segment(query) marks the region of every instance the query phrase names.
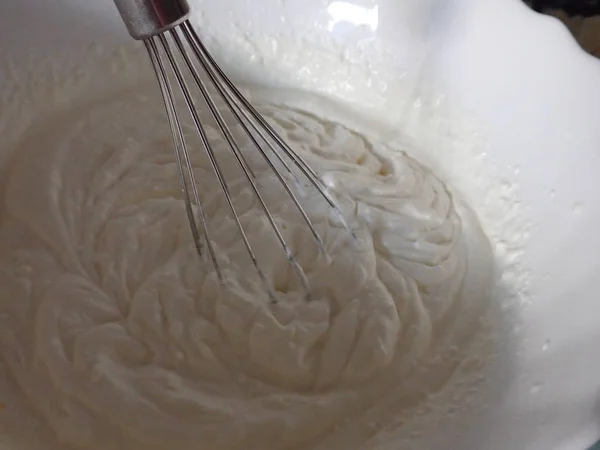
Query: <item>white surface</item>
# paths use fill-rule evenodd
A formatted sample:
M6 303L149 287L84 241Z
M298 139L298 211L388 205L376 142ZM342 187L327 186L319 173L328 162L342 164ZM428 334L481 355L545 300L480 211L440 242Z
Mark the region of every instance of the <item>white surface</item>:
M498 369L494 392L486 401L486 413L473 418L463 429L452 428L448 434L439 434L439 448L484 448L493 450L511 448L581 450L600 435L600 303L596 281L600 266L597 256L600 245L600 202L596 199L597 174L600 169L600 128L596 126L600 108L600 64L580 51L559 22L530 13L516 0L457 0L444 2L352 1L370 11L361 28L335 22L341 3L332 8L327 1L299 2L262 1L259 9L254 2L241 2L237 15L205 1L207 27L233 23L246 30L260 24L259 31L266 35L292 29L305 31L308 40L333 40L361 63L370 58L370 71L384 64L409 72L425 48L429 49L427 64L447 90L451 99L467 107L490 137L489 156L519 174L521 193L534 223L524 260L531 274L529 301L522 306L519 340ZM51 54L74 58L96 40L119 42L127 38L112 5L73 0L73 7L63 11L65 2L30 0L0 5L1 58L13 61L25 49L30 62ZM368 98L375 110L386 102L385 79ZM354 89L335 93L353 102ZM343 9L344 20L354 16L351 9ZM2 79L3 88L15 80ZM326 79L320 83L327 90Z

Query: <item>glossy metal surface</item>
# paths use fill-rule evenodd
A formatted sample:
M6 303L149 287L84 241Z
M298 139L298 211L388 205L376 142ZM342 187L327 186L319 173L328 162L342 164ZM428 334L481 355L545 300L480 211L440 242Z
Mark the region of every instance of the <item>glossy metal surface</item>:
M190 10L189 6L186 0L114 0L115 5L120 13L127 28L131 36L135 39L140 40L155 36L176 26L188 18Z

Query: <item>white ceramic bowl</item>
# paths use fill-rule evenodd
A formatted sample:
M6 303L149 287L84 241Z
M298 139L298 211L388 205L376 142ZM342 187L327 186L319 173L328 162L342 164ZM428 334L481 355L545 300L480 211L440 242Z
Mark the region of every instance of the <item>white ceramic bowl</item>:
M460 427L452 425L432 431L428 448L505 450L510 449L546 450L550 449L583 450L600 437L600 294L597 287L600 274L600 125L600 62L582 52L558 21L532 13L518 0L260 0L230 0L226 9L221 2L201 0L206 25L215 28L235 25L238 30L283 39L301 31L317 47L320 40L331 42L350 53L369 42L369 52L361 54L374 70L386 65L401 73L409 73L426 48L430 73L452 101L474 114L489 139L489 154L497 162L499 171L509 168L520 175L520 195L532 226L522 265L530 273L529 300L519 309L520 324L516 346L496 361L494 382L480 407L461 413ZM53 70L67 70L96 42L111 47L129 39L111 1L80 0L23 0L0 2L0 92L4 100L34 62L53 61ZM327 70L316 75L324 90L328 85ZM355 102L351 89L338 95ZM0 115L12 113L0 106Z

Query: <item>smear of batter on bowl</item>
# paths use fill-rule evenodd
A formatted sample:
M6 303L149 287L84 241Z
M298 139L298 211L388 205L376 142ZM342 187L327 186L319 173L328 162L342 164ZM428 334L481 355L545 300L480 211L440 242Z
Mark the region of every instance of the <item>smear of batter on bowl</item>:
M368 441L402 412L447 382L458 362L459 349L468 341L482 311L486 308L493 273L490 245L471 210L428 169L403 150L368 138L341 125L284 105L263 105L262 110L277 128L339 194L344 211L356 225L356 244L319 197L308 189L302 202L323 238L332 261L321 259L310 233L273 174L246 140L244 146L267 202L311 284L313 300L307 303L261 210L223 142L217 146L242 221L262 265L279 293L280 302L272 305L253 269L203 151L193 151L193 163L228 287L221 290L210 263L199 261L192 242L180 193L178 174L163 110L155 95L141 88L131 92L120 91L58 113L30 129L13 153L1 191L3 220L0 232L1 346L4 357L21 389L63 442L82 449L274 449L369 448ZM218 142L218 130L210 129L210 138ZM193 129L187 130L193 146Z

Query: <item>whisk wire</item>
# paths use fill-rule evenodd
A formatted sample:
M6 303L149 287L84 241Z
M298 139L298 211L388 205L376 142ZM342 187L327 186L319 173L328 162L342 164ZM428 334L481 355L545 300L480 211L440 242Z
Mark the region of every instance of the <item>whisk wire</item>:
M272 301L276 301L276 297L264 272L259 265L257 258L250 244L234 205L227 183L220 167L201 121L194 101L191 93L188 88L180 67L167 41L166 36L161 34L158 38L161 44L163 50L169 61L177 82L196 128L199 134L204 148L209 158L210 163L219 183L231 211L241 237L254 266Z
M176 29L171 29L170 33L194 80L211 114L228 145L254 193L268 221L285 253L288 260L300 281L305 292L308 296L309 290L308 281L302 270L292 254L260 192L254 180L254 177L249 168L247 162L243 157L242 152L240 148L224 120L195 66L192 62L188 53L183 43L178 34ZM202 65L206 67L202 58L199 58Z
M326 254L325 246L316 229L298 199L273 162L266 153L246 124L246 121L267 145L279 161L293 178L299 187L302 185L286 162L279 154L276 150L273 145L255 124L244 110L239 106L238 101L227 89L224 89L218 78L218 67L208 61L207 54L202 48L197 45L192 33L194 30L188 23L184 23L182 28L187 41L209 77L227 105L240 124L246 134L275 174L279 181L290 197L307 225L317 243L319 250L322 255Z
M175 153L179 170L186 208L195 247L200 257L203 253L203 247L193 209L192 199L190 193L190 183L194 202L197 208L199 219L202 225L208 250L218 278L223 283L223 278L210 237L208 226L196 184L193 182L193 178L188 182L185 172L185 168L193 176L191 161L175 105L173 94L164 65L158 52L158 48L153 38L144 41L149 55L150 60L158 80L159 88L163 98L169 124L174 143Z
M186 21L180 26L190 34L194 42L199 49L201 53L219 75L224 84L228 87L242 105L249 111L253 118L266 130L268 134L281 148L284 152L295 164L326 200L334 211L336 215L346 229L355 237L354 233L345 219L343 214L335 201L329 193L327 188L316 173L301 156L288 145L266 120L250 103L240 92L222 70L208 51L190 22Z

